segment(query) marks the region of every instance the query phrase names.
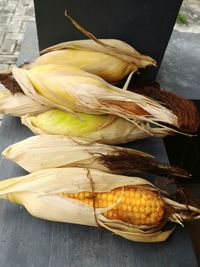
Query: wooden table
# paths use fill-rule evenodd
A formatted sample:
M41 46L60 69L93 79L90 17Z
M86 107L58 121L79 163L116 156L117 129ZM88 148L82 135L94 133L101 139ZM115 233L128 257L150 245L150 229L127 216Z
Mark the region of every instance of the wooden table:
M75 267L85 266L98 267L124 266L143 267L149 266L158 267L181 267L194 267L198 266L193 250L190 238L188 232L183 228L178 226L176 230L170 238L165 243L149 244L128 241L105 230L91 227L45 221L30 216L24 208L2 200L0 211L0 267L62 267L66 266ZM19 118L9 117L5 116L2 123L0 135L0 141L1 151L7 146L32 135L28 129L21 125ZM30 23L22 48L18 63L21 64L35 57L37 48L35 23ZM129 147L140 148L155 155L161 161L168 161L167 155L162 140L154 138L143 140L129 144ZM0 178L3 179L17 176L24 175L25 171L12 162L1 159L0 164Z

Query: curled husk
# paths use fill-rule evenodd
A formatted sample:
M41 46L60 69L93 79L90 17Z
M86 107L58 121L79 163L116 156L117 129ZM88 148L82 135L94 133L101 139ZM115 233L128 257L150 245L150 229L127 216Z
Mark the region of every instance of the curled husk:
M75 116L70 113L66 112L57 109L53 109L37 115L27 115L22 118L22 123L28 127L34 134L45 135L49 134L56 135L60 135L67 136L72 138L77 137L85 139L89 141L94 141L106 144L114 144L127 143L127 142L152 136L161 137L167 135L168 133L166 130L158 127L156 128L151 127L149 123L145 122L138 121L134 124L122 118L112 115L98 115L82 113L77 113Z
M167 230L161 230L168 220L182 224L182 219L199 219L200 210L191 206L180 204L167 198L161 196L159 190L149 182L143 179L135 177L122 176L114 174L110 174L91 169L79 168L57 168L51 169L41 170L25 176L5 180L0 182L0 198L9 200L22 205L27 209L29 213L36 217L48 220L55 221L93 226L100 226L107 229L116 234L133 241L148 242L158 242L166 240L172 232L174 228ZM93 194L103 192L109 192L114 189L118 188L122 188L122 194L116 202L117 205L123 196L123 187L135 187L152 191L159 195L165 206L165 213L162 219L154 225L136 225L119 220L106 218L102 213L112 209L113 205L106 208L95 208L81 201L67 197L63 197L62 194L86 192L90 192Z
M138 150L120 147L105 145L97 143L90 143L82 139L75 138L71 139L66 137L53 135L45 135L41 136L34 136L10 146L5 149L2 154L5 158L15 162L29 172L31 172L43 169L66 167L82 167L95 169L108 172L121 174L141 172L146 172L155 173L161 175L168 175L188 177L189 175L186 171L180 168L171 166L167 164L156 161L151 155Z
M23 116L27 114L35 114L46 111L50 108L38 103L25 95L21 93L12 94L9 90L1 90L0 95L0 113L2 114L16 116Z
M50 107L54 107L69 112L82 112L96 114L113 114L131 121L135 124L135 119L152 123L159 125L164 129L169 128L160 123L167 123L178 127L177 116L168 109L152 99L139 94L120 89L111 85L99 77L76 68L70 66L49 64L47 65L43 65L27 70L16 68L13 69L13 75L25 94L39 103Z
M29 64L24 65L23 68L29 69L39 65L48 64L60 64L69 65L80 68L86 71L97 75L101 77L107 81L113 83L117 82L121 80L129 74L133 72L137 71L137 69L156 64L155 60L148 56L142 55L131 46L124 42L120 40L112 39L99 39L97 38L86 30L79 24L67 14L66 15L76 28L77 28L87 36L90 40L80 40L64 42L45 49L46 50L41 51L41 56L33 62Z

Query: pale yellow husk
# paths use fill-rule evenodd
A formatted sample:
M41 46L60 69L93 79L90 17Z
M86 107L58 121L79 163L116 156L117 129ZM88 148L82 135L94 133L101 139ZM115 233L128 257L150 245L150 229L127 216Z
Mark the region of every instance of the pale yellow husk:
M136 121L136 125L122 118L117 117L112 115L95 115L83 113L77 113L76 116L66 112L57 109L53 109L46 112L42 113L38 115L27 115L22 118L22 123L28 127L33 133L41 135L51 134L56 135L61 135L71 137L78 137L83 138L89 141L94 141L106 144L118 144L125 143L139 139L152 136L160 137L168 134L167 130L162 128L153 128L146 122Z
M119 220L110 220L104 217L102 213L113 208L113 206L106 208L94 208L78 200L73 199L61 196L60 193L77 193L86 191L89 192L108 192L116 188L127 186L134 186L159 192L151 183L143 179L136 177L130 177L111 174L106 173L91 169L79 168L60 168L41 170L25 176L5 180L0 182L0 198L9 200L16 203L23 205L33 216L48 220L87 225L92 226L101 226L123 237L133 241L148 242L158 242L166 240L173 230L162 231L163 221L153 227L144 225L135 225L126 223ZM165 198L163 201L168 205L172 205L173 208L178 210L169 215L168 219L181 223L182 219L181 214L181 210L186 210L195 213L194 219L199 217L200 210L196 208L180 204ZM116 204L121 200L119 199Z
M28 114L35 114L49 110L49 107L47 107L36 102L22 93L11 94L8 90L1 90L0 95L0 113L2 114L16 116L20 116L18 117Z
M110 146L97 143L89 143L83 139L75 138L71 139L66 137L53 135L45 135L41 136L34 136L22 141L12 145L6 148L2 153L5 158L11 160L15 162L29 172L50 168L67 167L86 167L103 171L110 172L123 173L128 170L122 170L112 170L107 167L101 159L100 159L102 155L116 155L120 152L146 157L148 158L152 156L141 151L126 148Z
M30 97L39 103L44 105L61 109L70 112L82 112L96 114L113 114L128 120L133 120L138 119L142 121L147 121L156 124L159 122L168 123L175 126L178 126L177 116L175 115L168 109L157 102L149 98L136 93L125 91L109 84L99 77L76 68L69 66L48 64L36 67L32 69L28 70L17 68L13 68L13 75L26 95ZM121 102L131 104L135 110L129 110L125 107L121 107ZM140 108L150 115L142 114ZM109 101L114 101L115 103L109 103ZM162 127L166 129L163 125Z
M124 42L120 40L114 39L99 39L85 29L67 13L66 14L67 18L71 21L74 26L86 36L90 40L83 40L71 41L58 44L41 51L42 56L37 59L32 64L27 64L22 67L29 69L36 66L44 64L65 64L77 67L82 69L93 74L95 74L101 77L109 82L114 83L119 81L132 72L134 72L140 68L144 68L147 66L156 64L155 60L148 56L142 55L131 46Z
M24 65L23 68L29 69L38 66L46 64L50 64L69 65L80 68L90 73L95 74L101 77L107 81L113 83L120 81L132 72L150 65L155 65L155 61L151 58L140 54L136 50L126 43L122 41L114 39L100 39L100 41L106 44L129 53L131 55L124 55L117 52L110 51L107 47L102 46L92 40L83 40L71 41L58 44L48 48L42 51L42 55L33 62L29 64Z

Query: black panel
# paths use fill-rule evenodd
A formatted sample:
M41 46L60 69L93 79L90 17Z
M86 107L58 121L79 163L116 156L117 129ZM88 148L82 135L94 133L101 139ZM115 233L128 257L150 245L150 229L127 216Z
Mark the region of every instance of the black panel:
M180 166L189 171L192 175L192 182L196 182L200 183L200 128L199 130L194 137L193 135L192 137L183 135L168 136L164 138L164 141L168 155L170 163L176 165ZM196 105L200 113L200 100L193 100Z

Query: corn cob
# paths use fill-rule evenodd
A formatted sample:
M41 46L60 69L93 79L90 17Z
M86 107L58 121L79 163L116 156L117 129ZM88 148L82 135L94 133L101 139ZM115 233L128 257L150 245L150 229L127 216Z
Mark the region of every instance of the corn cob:
M86 192L76 193L62 193L59 195L65 198L70 198L78 200L92 207L97 208L101 208L114 207L107 211L104 212L101 214L110 220L119 220L128 223L136 225L153 225L158 224L164 215L164 205L160 197L157 193L148 190L135 187L125 187L123 188L118 188L114 189L109 192L99 193ZM118 204L116 204L122 193L123 192L121 199Z
M44 219L63 222L95 226L100 226L109 230L114 233L131 240L143 242L159 242L167 239L174 229L166 230L162 230L167 221L172 221L181 224L183 220L200 218L200 209L187 205L181 204L162 196L160 191L149 182L141 178L124 176L110 174L91 169L73 168L61 168L59 169L51 169L41 170L25 176L8 179L0 182L0 198L9 200L22 205L34 216Z
M96 115L81 113L77 113L76 116L66 112L57 109L53 109L43 113L33 116L35 115L30 116L28 115L22 118L22 123L28 127L33 133L41 135L47 134L60 135L71 137L78 137L83 138L89 141L98 141L105 144L117 144L124 143L138 139L140 139L151 136L163 136L167 135L166 129L158 128L160 127L155 128L151 127L149 123L139 121L134 124L128 121L118 117L111 115Z
M0 95L0 114L10 115L15 116L23 116L27 114L35 114L46 111L50 108L36 102L22 93L11 94L8 90L1 90Z
M23 65L23 68L29 69L40 65L47 64L59 64L69 65L80 68L86 71L97 75L101 77L107 81L112 83L117 82L121 80L131 73L137 71L138 68L144 68L150 65L155 65L156 62L150 57L142 55L138 52L132 47L126 43L122 41L114 39L101 39L99 40L93 35L87 31L68 15L67 16L71 21L71 22L89 38L92 36L92 40L82 40L66 42L52 46L40 52L44 54L30 64Z
M172 176L189 177L189 174L183 169L165 164L157 161L150 155L141 151L127 148L105 145L97 143L89 143L81 139L73 138L73 140L66 137L53 135L45 135L41 136L34 136L10 146L5 149L2 154L5 158L15 162L29 172L50 168L67 167L83 167L95 169L108 172L121 174L141 172L147 172L162 175Z
M96 114L113 114L131 121L135 123L134 119L145 121L159 125L159 122L171 124L178 127L177 116L168 109L152 99L146 97L135 93L122 90L109 84L99 77L88 73L70 66L58 65L44 65L28 70L17 68L13 68L13 74L25 94L41 104L52 107L58 108L70 112L82 112ZM162 128L166 129L167 127L162 125Z

